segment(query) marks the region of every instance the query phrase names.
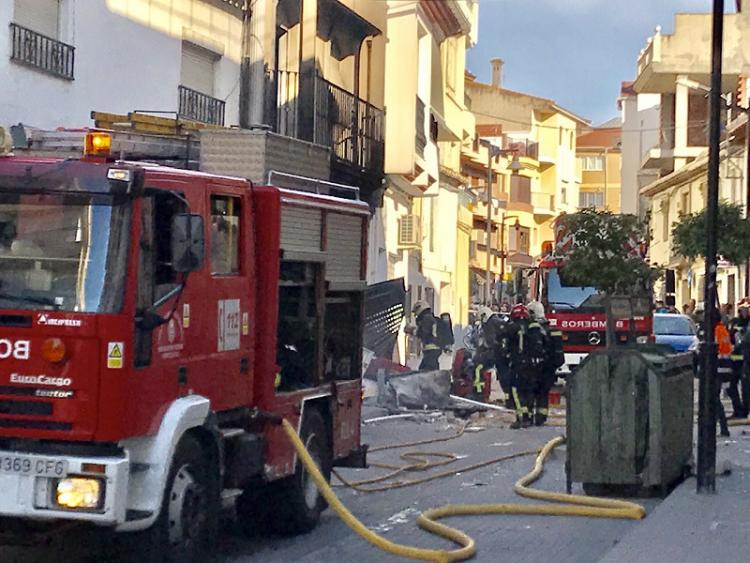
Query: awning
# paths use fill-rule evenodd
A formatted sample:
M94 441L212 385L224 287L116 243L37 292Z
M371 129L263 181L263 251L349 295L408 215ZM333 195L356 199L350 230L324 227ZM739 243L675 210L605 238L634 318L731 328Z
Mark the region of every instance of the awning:
M338 0L318 0L318 26L317 33L320 38L331 43L331 53L334 58L340 61L358 53L365 38L377 36L382 33L377 27L343 4Z

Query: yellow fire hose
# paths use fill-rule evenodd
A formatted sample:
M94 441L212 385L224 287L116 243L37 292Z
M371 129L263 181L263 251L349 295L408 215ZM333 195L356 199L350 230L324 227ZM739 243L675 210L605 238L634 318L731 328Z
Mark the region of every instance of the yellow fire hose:
M425 549L395 543L370 530L349 511L335 494L310 456L294 428L287 420L282 420L282 426L303 464L324 498L331 507L348 526L369 543L393 555L411 559L444 563L469 559L477 552L474 540L464 532L437 522L441 518L456 516L500 514L574 516L612 518L640 519L645 516L645 509L637 504L625 501L539 491L528 488L542 473L545 459L553 449L564 442L564 438L558 437L547 443L539 453L533 470L516 482L514 489L517 494L528 498L563 503L558 505L512 504L447 505L429 510L421 514L417 520L419 527L431 533L449 540L462 547L452 550Z

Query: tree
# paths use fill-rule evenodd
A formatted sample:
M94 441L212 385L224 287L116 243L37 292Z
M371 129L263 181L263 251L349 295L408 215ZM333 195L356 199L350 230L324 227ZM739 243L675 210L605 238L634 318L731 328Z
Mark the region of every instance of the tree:
M610 348L615 342L614 319L612 313L612 296L634 297L651 297L651 286L660 273L659 269L651 266L645 259L645 250L649 236L648 226L635 215L616 215L609 211L598 211L594 209L585 209L561 218L572 237L571 247L565 254L565 277L572 285L591 286L604 293L607 316L607 343Z
M718 207L718 223L719 227L717 244L718 254L735 265L744 263L750 259L750 219L744 217L744 208L740 205L722 201ZM673 252L690 260L700 257L705 259L706 243L706 209L685 216L672 228Z

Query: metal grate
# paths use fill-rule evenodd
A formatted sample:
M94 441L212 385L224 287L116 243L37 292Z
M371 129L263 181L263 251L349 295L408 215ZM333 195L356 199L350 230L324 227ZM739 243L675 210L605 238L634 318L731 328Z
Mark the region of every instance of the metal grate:
M365 295L365 316L363 344L365 348L374 352L376 357L385 358L392 358L397 336L405 314L405 299L406 295L403 278L372 285L367 288Z
M53 413L53 404L48 402L26 401L2 400L4 401L0 401L0 415L23 415L46 416L51 416Z
M10 26L11 34L11 60L37 69L60 78L74 80L75 47L71 46L11 22Z
M178 117L209 124L223 126L225 115L225 102L202 93L182 85L178 86L179 94L179 104Z

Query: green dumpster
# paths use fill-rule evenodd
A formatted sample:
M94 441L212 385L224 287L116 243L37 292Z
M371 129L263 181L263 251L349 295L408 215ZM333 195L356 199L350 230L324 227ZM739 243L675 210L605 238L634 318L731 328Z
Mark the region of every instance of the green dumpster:
M661 346L645 346L592 352L568 380L567 401L567 457L568 483L580 482L588 494L664 492L683 475L692 453L693 435L693 357L691 353L671 354Z

